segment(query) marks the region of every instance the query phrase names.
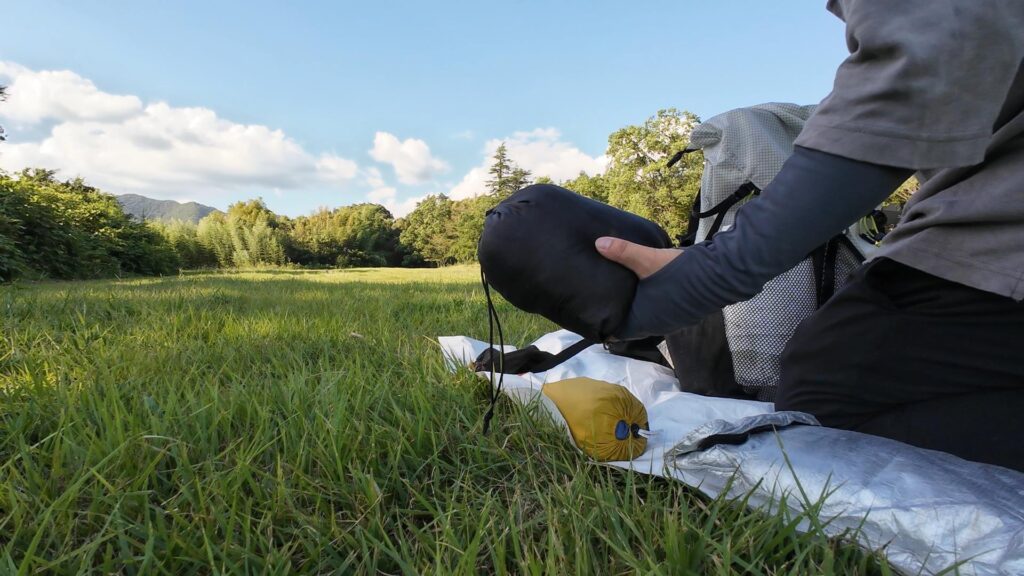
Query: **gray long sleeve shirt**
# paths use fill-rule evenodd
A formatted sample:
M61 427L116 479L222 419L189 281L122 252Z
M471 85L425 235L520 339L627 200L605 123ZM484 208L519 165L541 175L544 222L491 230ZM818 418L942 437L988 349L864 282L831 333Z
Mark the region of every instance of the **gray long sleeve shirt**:
M822 102L797 139L797 151L761 197L740 209L732 232L718 235L713 242L687 250L667 267L640 283L630 317L617 335L622 338L669 333L726 305L753 297L767 280L785 271L817 245L863 215L888 194L910 170L918 170L924 183L909 203L904 218L883 245L880 254L939 277L1020 300L1024 298L1024 0L830 0L827 8L846 22L850 56L838 69L833 92ZM888 172L883 166L902 167Z
M626 339L668 334L730 304L748 299L758 293L766 282L797 264L813 250L883 201L910 174L909 170L856 161L817 151L797 147L776 177L760 196L741 207L731 228L715 235L713 240L692 246L655 274L640 282L629 317L615 336Z

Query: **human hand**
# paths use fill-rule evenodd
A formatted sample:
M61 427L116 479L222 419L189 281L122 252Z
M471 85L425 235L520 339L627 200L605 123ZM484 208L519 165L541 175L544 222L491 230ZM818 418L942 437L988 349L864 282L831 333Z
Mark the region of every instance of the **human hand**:
M652 275L661 269L681 254L683 250L675 249L662 249L648 247L617 238L609 237L601 237L596 240L595 247L600 254L607 259L619 263L632 271L642 280Z

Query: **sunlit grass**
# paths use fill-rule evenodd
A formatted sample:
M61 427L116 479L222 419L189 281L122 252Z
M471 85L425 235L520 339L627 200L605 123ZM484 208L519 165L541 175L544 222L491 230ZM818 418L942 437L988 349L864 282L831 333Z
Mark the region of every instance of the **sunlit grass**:
M564 441L563 433L536 423L509 402L501 401L490 436L479 434L487 384L468 373L448 374L434 338L448 333L485 337L486 315L476 267L439 270L270 271L191 275L174 278L44 284L0 287L0 573L331 573L732 574L889 573L877 559L815 533L798 534L796 519L754 513L739 504L707 500L682 484L590 464ZM508 341L523 344L554 328L549 323L499 303Z

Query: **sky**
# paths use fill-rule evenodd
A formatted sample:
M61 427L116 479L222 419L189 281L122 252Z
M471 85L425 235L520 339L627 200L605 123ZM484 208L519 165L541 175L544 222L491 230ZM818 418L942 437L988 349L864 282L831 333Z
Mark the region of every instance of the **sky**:
M771 101L817 103L829 93L837 66L847 54L842 23L825 10L825 1L778 0L660 1L613 2L605 0L374 2L186 1L0 0L0 84L9 85L9 99L0 104L0 121L9 137L0 147L0 168L11 172L29 166L57 169L62 178L82 177L104 191L203 203L222 209L235 201L261 196L274 212L295 216L318 209L362 202L380 203L401 217L426 195L443 193L459 199L482 193L491 154L504 141L513 161L535 174L559 180L603 172L608 134L672 106L706 118L736 107Z

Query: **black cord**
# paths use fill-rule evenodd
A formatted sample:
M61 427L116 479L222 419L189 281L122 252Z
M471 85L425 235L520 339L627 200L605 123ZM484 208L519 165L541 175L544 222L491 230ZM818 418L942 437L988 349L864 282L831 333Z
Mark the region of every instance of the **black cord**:
M483 434L487 436L498 398L502 390L504 373L504 360L505 356L503 331L501 325L499 316L491 297L489 284L481 267L481 281L483 286L488 308L489 340L490 349L494 349L494 330L496 325L499 339L498 360L498 369L499 373L497 386L493 385L495 381L494 362L490 362L490 404L483 421Z

